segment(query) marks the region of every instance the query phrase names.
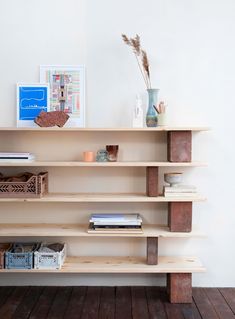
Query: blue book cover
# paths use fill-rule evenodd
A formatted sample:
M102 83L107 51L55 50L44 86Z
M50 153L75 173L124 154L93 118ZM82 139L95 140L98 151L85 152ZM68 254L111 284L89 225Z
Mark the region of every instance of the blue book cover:
M47 111L48 94L48 90L47 87L35 86L29 87L31 86L22 86L20 87L19 88L19 120L34 120L38 115L41 111Z

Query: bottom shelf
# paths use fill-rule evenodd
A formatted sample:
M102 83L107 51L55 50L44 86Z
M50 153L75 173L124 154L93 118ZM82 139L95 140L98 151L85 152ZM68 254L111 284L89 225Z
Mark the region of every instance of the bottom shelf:
M176 257L160 256L158 260L159 261L158 265L146 265L146 257L67 257L65 262L61 270L46 270L30 269L26 270L18 269L0 269L1 273L13 272L14 273L183 273L204 272L205 270L201 263L199 259L195 257Z

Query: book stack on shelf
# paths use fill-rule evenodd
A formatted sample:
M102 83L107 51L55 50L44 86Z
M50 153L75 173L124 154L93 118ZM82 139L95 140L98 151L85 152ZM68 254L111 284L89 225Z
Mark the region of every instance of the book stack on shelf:
M30 153L26 153L18 152L14 153L10 152L0 152L0 161L14 162L21 161L34 161L35 159L35 158L34 154Z
M187 196L191 197L197 194L197 190L195 186L191 185L178 185L176 186L164 186L164 196L167 197L187 197Z
M89 222L90 222L88 232L91 233L97 232L102 233L143 233L142 228L142 219L139 214L92 214L90 219Z

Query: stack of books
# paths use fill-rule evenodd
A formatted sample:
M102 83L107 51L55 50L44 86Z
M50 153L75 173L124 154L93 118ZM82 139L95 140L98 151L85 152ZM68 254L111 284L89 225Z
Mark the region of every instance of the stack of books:
M142 219L139 214L93 214L90 219L89 222L90 222L88 232L92 233L96 232L103 233L143 233L142 228Z
M164 186L164 196L167 197L189 197L193 196L197 194L197 190L195 186L187 185L178 185L173 187L171 186Z
M2 162L6 161L7 162L26 161L34 161L35 159L35 158L34 154L30 153L21 153L15 152L17 153L5 152L0 152L0 161Z

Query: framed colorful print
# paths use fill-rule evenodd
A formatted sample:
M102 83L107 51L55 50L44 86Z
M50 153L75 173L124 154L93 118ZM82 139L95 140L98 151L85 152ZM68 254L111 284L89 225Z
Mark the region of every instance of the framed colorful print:
M49 83L50 87L50 111L63 111L69 115L70 117L64 127L85 127L85 67L81 65L71 66L42 65L40 68L40 83Z
M29 127L38 126L34 122L35 116L36 118L41 111L48 111L49 108L50 96L49 90L50 92L49 84L39 84L41 83L34 84L30 84L18 83L17 86L17 127Z

